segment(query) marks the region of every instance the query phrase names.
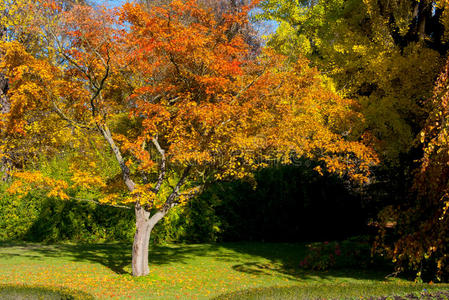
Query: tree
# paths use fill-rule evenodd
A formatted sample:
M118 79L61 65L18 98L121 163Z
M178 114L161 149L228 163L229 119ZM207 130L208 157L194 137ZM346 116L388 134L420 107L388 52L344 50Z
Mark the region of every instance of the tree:
M410 0L362 0L297 1L267 0L262 2L265 13L262 17L276 20L281 24L268 44L295 60L299 53L307 56L320 71L326 74L344 96L353 98L360 106L360 112L364 117L365 123L359 123L356 130L364 141L376 149L382 160L375 172L375 180L366 189L369 201L374 210L380 211L378 218L380 224L397 224L394 229L381 227L379 241L396 262L397 266L403 270L410 264L412 269L418 270L426 264L426 257L438 260L445 249L441 247L434 248L436 241L445 235L444 223L438 222L441 196L428 193L438 181L444 187L445 173L437 173L416 171L424 144L418 142L420 138L419 134L429 117L434 114L426 99L431 99L435 81L444 64L447 55L448 1ZM414 178L416 172L420 173L418 179ZM431 255L436 248L440 251ZM384 243L392 239L393 243ZM429 185L425 189L424 182Z
M278 21L280 26L269 42L277 50L295 59L299 53L308 57L315 66L332 80L338 91L358 102L366 122L359 124L360 135L377 150L385 165L394 165L398 163L401 154L407 154L412 147L414 139L422 127L427 112L423 109L422 102L431 96L433 84L443 63L447 49L444 27L445 4L426 0L421 1L407 0L390 1L364 0L298 1L267 0L260 3L265 12L259 17Z
M447 280L449 275L448 252L447 241L449 237L447 231L449 224L448 212L449 204L448 194L449 170L449 151L448 134L449 130L447 120L449 113L449 60L435 83L433 96L425 102L430 112L425 125L419 135L424 151L419 168L415 174L413 190L414 194L410 201L401 207L390 207L388 211L384 211L381 215L384 219L397 223L396 236L392 242L388 242L389 235L384 231L379 240L379 249L386 251L393 259L399 271L412 270L416 272L417 276L429 280Z
M44 29L54 25L56 18L54 12L56 8L63 10L68 10L73 6L73 2L69 0L64 0L57 4L51 1L11 0L0 0L0 41L18 41L25 47L27 51L35 56L47 56L48 58L55 59L54 55L52 55L52 45L49 44L48 38L43 33ZM61 130L53 126L55 123L48 119L44 120L46 116L41 114L39 122L35 114L34 124L40 123L40 126L31 126L31 123L26 130L34 130L34 141L17 140L12 133L0 129L0 171L3 173L1 177L5 181L9 180L8 171L14 168L23 168L26 163L29 164L33 157L40 155L48 155L54 153L56 143L49 143L50 140L55 140L54 135L48 135L45 133ZM6 94L9 85L8 79L0 72L0 114L5 114L9 112L11 105Z
M8 81L4 76L3 74L0 74L0 114L5 114L9 112L9 103L8 99L6 95L8 88ZM5 182L8 178L8 171L10 163L8 159L3 153L3 151L0 151L0 164L1 180Z
M205 183L230 178L250 178L253 170L267 165L268 160L275 159L282 163L289 163L292 155L313 157L322 163L322 167L360 182L367 181L370 167L378 161L372 150L352 138L351 127L361 116L352 110L354 102L342 98L325 87L318 71L303 58L293 64L268 48L257 58L249 54L249 47L239 33L229 35L229 30L236 24L246 24L249 7L243 7L240 13L222 14L223 22L217 22L216 16L193 1L178 1L148 9L138 4L126 4L114 13L101 8L75 6L67 13L54 13L61 16L54 26L47 26L44 32L59 59L48 56L32 56L20 42L3 42L0 46L3 57L0 66L10 81L11 111L3 116L5 132L28 139L26 127L39 116L54 119L59 128L67 126L75 136L88 137L98 134L111 151L99 155L113 155L119 168L119 174L102 177L92 155L74 164L70 180L55 180L33 171L15 173L15 180L9 190L14 193L24 193L33 188L47 189L52 196L68 199L71 186L102 186L104 191L103 203L133 206L136 214L136 231L132 253L133 276L142 276L149 273L148 260L149 237L153 228L175 205L183 204L202 190ZM87 146L79 143L72 146L85 151ZM120 184L113 183L120 173Z

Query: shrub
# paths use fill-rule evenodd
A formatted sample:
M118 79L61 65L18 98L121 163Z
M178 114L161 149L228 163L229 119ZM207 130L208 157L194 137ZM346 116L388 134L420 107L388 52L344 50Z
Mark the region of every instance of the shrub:
M323 271L335 268L367 268L373 260L371 253L371 247L367 240L363 238L353 238L339 242L320 242L308 244L306 255L303 260L300 261L300 267L306 269L310 269Z
M4 186L0 191L0 240L22 240L38 242L48 242L73 241L80 242L117 241L131 241L134 233L134 218L133 211L97 205L93 203L81 202L73 200L63 201L46 197L46 195L38 191L34 191L20 199L6 192Z

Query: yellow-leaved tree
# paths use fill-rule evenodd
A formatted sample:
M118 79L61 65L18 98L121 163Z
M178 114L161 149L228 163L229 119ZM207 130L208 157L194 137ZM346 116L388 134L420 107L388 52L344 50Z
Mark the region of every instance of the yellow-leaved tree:
M416 0L323 0L313 1L263 0L261 4L263 12L260 18L274 20L279 23L277 30L270 38L269 44L282 53L288 55L294 60L299 55L305 55L320 71L331 79L337 90L345 96L356 100L365 119L358 127L361 136L376 149L386 166L397 165L401 155L408 153L413 146L413 142L422 125L427 113L423 106L423 101L431 96L433 85L444 62L447 45L447 27L443 26L448 13L446 1Z
M416 196L408 203L400 207L390 207L389 211L384 212L383 216L398 224L397 232L399 236L392 241L390 236L383 229L382 234L378 240L379 244L393 259L399 271L412 269L417 273L417 277L432 280L444 281L448 279L449 269L448 246L447 241L449 237L447 231L449 224L448 210L449 206L449 125L448 121L449 113L449 60L435 83L433 95L426 103L430 111L426 124L420 133L419 138L424 151L419 167L416 171L413 191Z

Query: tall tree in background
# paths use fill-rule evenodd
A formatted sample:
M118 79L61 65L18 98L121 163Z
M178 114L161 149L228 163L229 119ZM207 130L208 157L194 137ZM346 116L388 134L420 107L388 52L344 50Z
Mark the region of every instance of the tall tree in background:
M9 111L9 101L7 97L8 85L8 81L3 74L0 73L0 114L7 114ZM9 158L6 156L5 149L0 148L0 180L5 181L7 181L8 177L8 173L10 168L10 163L11 165Z
M304 55L335 83L335 87L345 96L356 99L367 122L359 129L365 140L375 146L386 164L396 164L400 155L408 152L413 144L413 140L421 128L427 112L421 103L431 96L433 84L444 61L447 48L446 37L442 23L442 16L446 13L445 4L426 0L419 1L411 0L378 1L361 0L299 1L267 0L260 3L265 12L260 17L279 21L278 29L269 42L273 47L295 59L299 55Z
M417 197L401 207L390 208L388 213L384 212L382 216L398 224L397 237L392 243L387 242L390 238L384 231L379 240L381 248L386 251L393 259L399 271L414 269L418 276L428 280L448 280L449 273L448 246L447 242L449 238L448 232L449 224L448 212L449 206L449 192L448 188L449 178L449 125L447 121L449 114L449 63L447 62L435 85L433 97L426 101L430 111L429 116L424 127L419 136L424 149L424 155L420 162L420 167L415 174L414 191Z
M412 270L427 280L447 280L449 272L447 254L448 166L447 124L448 76L447 58L449 18L448 1L410 0L382 1L359 0L299 1L268 0L261 2L266 11L262 17L275 19L280 22L280 27L270 42L275 48L295 59L302 54L310 58L313 64L328 75L343 93L356 99L367 122L361 132L379 151L387 166L398 161L398 155L409 151L413 146L424 149L418 170L414 173L399 169L414 184L410 192L398 191L403 200L400 205L388 206L380 213L380 223L397 224L394 230L382 228L378 241L382 244L380 248L388 251L399 271ZM394 199L396 193L390 191L389 197Z
M49 27L54 26L57 18L54 12L57 6L60 12L69 10L77 3L85 3L81 0L72 1L70 0L64 0L57 3L49 1L15 0L2 0L0 3L0 41L5 42L16 41L25 47L28 52L35 56L45 56L51 60L58 59L54 52L54 48L50 41L52 38L43 34ZM8 171L14 168L22 168L27 164L34 160L40 155L44 156L54 154L59 150L59 143L55 138L53 132L57 131L62 136L69 136L70 131L65 128L55 128L53 120L43 113L39 116L35 115L33 120L35 124L40 123L40 125L36 126L30 123L26 130L33 131L34 141L24 140L20 142L15 135L5 129L6 126L0 129L0 172L2 172L1 178L6 181L9 178ZM6 93L8 89L8 79L0 72L0 114L8 114L11 107L10 101Z
M86 145L61 138L56 134L57 144L68 144L86 156L72 165L70 180L56 180L34 171L14 173L15 179L9 190L14 193L25 193L33 188L47 189L50 196L68 198L71 186L102 187L104 194L100 202L134 207L136 215L136 232L133 245L132 266L134 276L148 275L148 250L151 231L173 206L184 203L200 191L205 183L226 178L245 178L272 158L288 164L291 154L312 157L322 163L321 167L360 182L366 181L370 167L378 161L370 149L352 138L351 127L361 116L352 110L353 102L342 98L326 88L318 71L310 67L307 60L301 59L292 64L282 56L266 48L258 58L250 55L250 47L240 32L229 34L235 26L242 28L247 22L249 7L242 7L240 12L223 12L219 21L216 14L194 1L176 1L149 9L137 4L126 4L115 13L99 8L76 6L66 13L61 13L61 6L53 2L42 3L54 11L55 22L39 27L49 46L45 54L35 55L19 41L1 42L0 47L3 58L0 67L10 81L9 95L11 110L1 118L3 132L21 141L34 141L30 124L53 124L54 128L70 129L74 137L99 136L110 149L98 155L115 157L118 173L101 176L98 163ZM122 178L119 184L114 183L118 175Z
M0 41L15 40L20 40L23 45L26 45L32 52L31 48L36 49L40 48L38 40L34 33L31 25L34 21L35 16L32 12L33 10L27 11L32 5L32 1L23 0L18 1L0 1ZM0 130L0 169L2 181L7 181L9 177L8 173L15 163L21 160L20 147L13 146L9 136L5 134L4 130ZM7 95L8 85L8 80L3 73L0 73L0 114L4 115L10 112L10 103Z

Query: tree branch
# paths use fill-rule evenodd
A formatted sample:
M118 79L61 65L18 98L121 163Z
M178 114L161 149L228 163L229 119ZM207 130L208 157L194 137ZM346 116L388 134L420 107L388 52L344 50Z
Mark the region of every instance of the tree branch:
M91 98L90 100L93 111L93 116L95 116L94 111L95 111L95 107L94 103L95 99L99 96L102 90L103 90L104 84L109 75L110 65L110 57L108 49L107 51L107 61L105 64L105 69L106 67L105 73L98 86L94 94ZM90 83L95 87L94 81ZM103 60L102 60L103 62L105 61Z
M98 205L107 206L118 208L127 209L132 209L132 208L128 206L116 205L115 205L104 203L90 199L85 199L73 197L70 197L71 199L82 202L89 202L94 203Z
M77 122L73 120L66 116L62 110L58 107L54 99L52 99L52 103L56 113L64 120L66 121L75 127L81 128L89 130L93 130L94 129L93 127L89 127L88 125Z
M166 162L165 151L160 145L157 139L158 138L154 138L153 137L152 142L161 156L160 172L159 173L158 180L155 187L154 188L154 192L157 194L159 191L165 178L166 170Z
M173 189L171 194L168 197L162 209L163 213L166 214L170 208L174 206L176 198L179 196L179 191L180 189L184 184L189 174L191 169L191 165L190 165L185 168L181 177L176 185Z
M189 200L193 198L200 193L203 189L204 185L199 185L195 187L194 187L192 192L182 194L179 196L182 196L188 199ZM175 202L178 203L180 202Z
M253 86L256 81L264 74L267 69L267 67L265 67L263 71L258 74L256 78L255 78L246 86L239 91L232 102L233 104L235 100L236 100L246 91Z
M191 169L190 165L185 168L183 173L180 179L175 187L174 187L172 192L168 197L162 209L163 210L159 210L149 219L151 226L153 226L164 217L167 213L176 203L176 199L179 195L179 192L180 188L184 185L185 181L187 178Z
M109 129L106 124L102 125L98 125L98 127L100 131L103 135L106 140L109 144L111 148L122 171L122 174L124 181L130 192L134 191L135 187L135 183L133 181L130 176L130 171L124 160L119 148L115 143L115 142L112 137L112 135Z

